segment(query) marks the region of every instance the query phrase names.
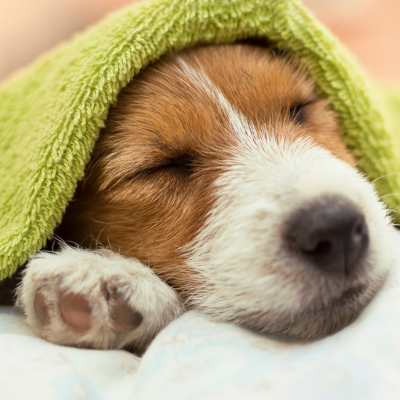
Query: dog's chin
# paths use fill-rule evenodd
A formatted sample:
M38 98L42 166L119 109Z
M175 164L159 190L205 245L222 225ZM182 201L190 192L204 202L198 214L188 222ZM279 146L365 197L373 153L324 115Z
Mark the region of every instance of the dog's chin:
M337 297L323 304L316 302L294 313L261 312L256 314L247 315L243 315L235 322L241 326L252 331L282 340L286 340L313 341L333 334L341 330L355 321L369 304L383 285L386 279L386 273L372 283L368 284L356 285L346 290Z

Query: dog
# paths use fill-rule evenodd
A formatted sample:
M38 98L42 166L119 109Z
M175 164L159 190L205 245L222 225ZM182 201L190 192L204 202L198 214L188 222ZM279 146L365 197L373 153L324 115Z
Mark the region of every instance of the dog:
M29 261L17 293L17 304L23 308L29 324L39 336L59 344L102 349L132 348L142 352L159 331L187 309L198 309L214 320L230 322L260 333L301 340L313 340L336 332L355 320L381 287L391 266L390 243L386 234L392 227L388 213L369 182L356 170L356 161L343 142L340 124L336 113L319 93L307 72L288 56L253 43L201 46L165 57L142 71L121 93L101 133L85 175L56 233L65 242L58 251L40 252Z

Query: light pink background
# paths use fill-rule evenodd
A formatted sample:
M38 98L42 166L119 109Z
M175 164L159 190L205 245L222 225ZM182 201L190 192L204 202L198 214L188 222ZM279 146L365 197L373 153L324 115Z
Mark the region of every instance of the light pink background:
M27 63L37 55L89 24L94 22L108 12L132 1L125 0L0 0L0 79L6 76L15 69ZM375 78L391 81L400 80L400 53L399 49L400 29L400 0L304 0L322 20L348 45Z

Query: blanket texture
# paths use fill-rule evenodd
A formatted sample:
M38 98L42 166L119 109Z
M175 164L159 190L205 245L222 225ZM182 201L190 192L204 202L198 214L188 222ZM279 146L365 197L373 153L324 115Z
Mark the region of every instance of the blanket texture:
M120 90L145 67L165 54L202 43L226 43L245 38L267 39L269 45L292 54L305 64L321 93L327 96L332 107L338 112L346 143L358 159L358 166L375 184L377 190L395 216L400 200L400 161L395 138L390 134L396 125L396 119L388 116L400 102L392 92L389 97L379 95L368 83L352 58L322 26L309 14L298 0L147 0L123 9L44 56L0 85L0 279L10 276L33 254L40 249L52 234L83 175L100 129L104 126L109 108L115 101Z
M258 335L232 324L217 323L209 320L203 315L190 311L168 325L153 341L141 359L125 351L80 349L52 344L34 335L24 321L24 316L15 309L0 307L0 376L1 398L5 400L21 400L32 399L49 400L72 399L99 400L113 399L152 400L222 400L398 400L400 396L400 353L397 349L400 325L400 314L396 305L400 303L400 269L393 269L385 286L363 313L355 322L336 334L308 344L283 342L263 335ZM393 231L393 236L386 231L386 240L393 241L393 259L400 259L400 233Z

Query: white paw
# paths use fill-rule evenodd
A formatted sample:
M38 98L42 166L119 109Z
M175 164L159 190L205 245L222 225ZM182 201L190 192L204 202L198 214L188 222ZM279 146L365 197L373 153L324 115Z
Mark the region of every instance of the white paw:
M150 269L134 259L129 259L106 250L90 251L66 247L58 253L40 252L28 264L20 286L17 291L17 305L23 307L28 323L38 335L52 342L60 344L94 348L119 348L130 346L141 352L145 347L160 330L182 312L183 308L175 291L158 278Z

